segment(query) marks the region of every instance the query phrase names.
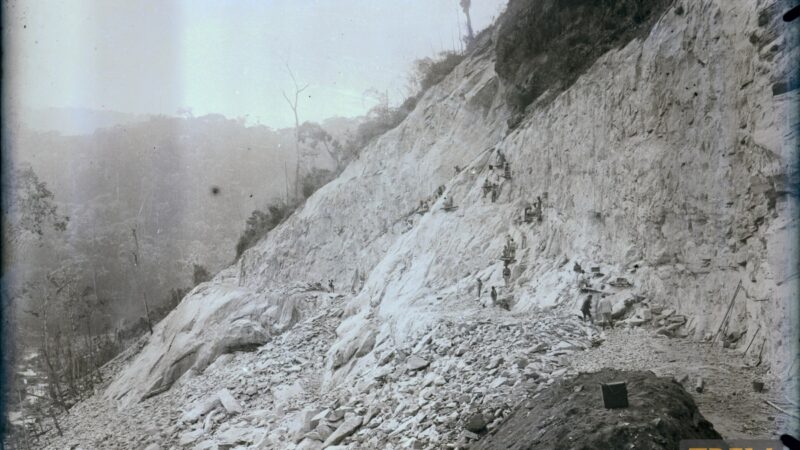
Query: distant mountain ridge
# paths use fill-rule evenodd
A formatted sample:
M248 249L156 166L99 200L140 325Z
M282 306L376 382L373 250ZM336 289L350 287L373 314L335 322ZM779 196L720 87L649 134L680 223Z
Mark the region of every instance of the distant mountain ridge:
M54 131L64 135L81 135L92 134L95 130L120 125L142 122L147 120L152 116L147 114L133 114L110 110L101 110L75 107L61 108L25 108L21 109L20 121L24 127L34 131L44 132L49 131Z

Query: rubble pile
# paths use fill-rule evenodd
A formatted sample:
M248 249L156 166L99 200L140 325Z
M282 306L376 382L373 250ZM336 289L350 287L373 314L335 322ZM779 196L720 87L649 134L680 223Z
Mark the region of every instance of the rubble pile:
M654 329L657 334L669 337L689 337L693 331L690 323L685 315L677 314L675 309L660 305L651 305L650 301L638 290L628 278L608 275L601 272L599 267L594 267L592 271L595 280L591 280L586 276L579 281L579 291L584 295L593 295L602 298L608 298L612 305L611 315L615 326L637 327L648 326ZM597 320L603 320L596 311L591 315Z
M222 355L201 374L183 379L171 390L118 411L107 405L91 404L99 412L87 419L68 415L67 435L54 441L54 448L69 447L169 448L204 450L242 448L320 449L340 445L350 448L464 448L487 433L498 428L520 402L549 386L565 375L576 374L569 368L571 357L597 343L597 331L574 317L553 312L534 317L490 314L463 321L445 320L406 347L383 342L374 349L375 369L353 378L351 383L324 388L320 382L327 363L325 357L343 315L341 301L332 303L326 311L302 321L256 351ZM99 415L115 423L123 416L132 422L136 416L141 422L111 434L96 424Z
M350 403L354 415L361 413L362 428L349 439L366 448L461 448L484 432L493 430L503 422L513 408L531 392L537 392L568 372L566 357L591 346L592 330L573 317L543 315L535 319L530 317L500 320L479 319L461 322L445 321L410 347L383 350L378 357L378 367L358 381L356 388L363 395ZM301 443L306 448L318 448L308 440L317 440L313 430Z

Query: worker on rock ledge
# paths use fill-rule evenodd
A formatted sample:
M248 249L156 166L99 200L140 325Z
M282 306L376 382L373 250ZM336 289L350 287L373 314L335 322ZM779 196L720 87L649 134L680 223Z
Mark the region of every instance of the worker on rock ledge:
M523 217L523 219L525 223L532 223L535 217L534 215L533 208L529 205L527 205L524 210Z
M508 263L508 261L512 261L515 259L517 246L513 238L507 234L506 243L503 250L503 257L502 259Z
M496 164L497 167L502 168L506 165L507 161L506 158L501 149L497 149Z
M613 330L614 326L612 316L612 307L611 300L604 294L598 303L598 314L600 317L603 330L609 325Z
M444 197L443 208L445 211L449 211L455 209L455 207L453 203L452 196L448 195Z
M484 182L483 187L482 185L483 195L484 197L495 188L492 182L487 178Z
M582 314L583 318L583 321L592 320L591 312L592 300L592 296L590 293L583 302L581 309Z

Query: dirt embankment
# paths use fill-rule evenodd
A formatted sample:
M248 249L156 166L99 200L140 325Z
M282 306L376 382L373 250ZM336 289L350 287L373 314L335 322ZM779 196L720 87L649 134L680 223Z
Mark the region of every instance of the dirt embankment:
M606 369L599 372L581 374L574 378L561 381L519 406L509 419L493 434L477 442L473 449L596 449L600 448L617 449L629 448L646 449L676 449L681 439L719 439L720 435L700 413L691 396L674 380L655 376L652 372L631 372ZM625 381L627 385L629 407L617 409L605 409L600 384Z

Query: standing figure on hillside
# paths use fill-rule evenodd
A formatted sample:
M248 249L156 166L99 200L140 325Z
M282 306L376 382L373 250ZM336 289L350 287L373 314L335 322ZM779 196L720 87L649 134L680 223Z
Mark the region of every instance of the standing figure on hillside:
M483 286L483 282L479 275L479 277L477 279L477 297L479 301L481 297L482 288Z
M524 208L523 221L527 223L532 223L534 218L534 214L533 209L530 205L528 205Z
M537 196L534 206L535 209L534 214L538 221L541 222L542 220L542 200L540 196Z
M517 247L515 242L513 238L509 235L507 235L507 238L506 247L509 259L513 260L515 257Z
M507 285L507 288L510 284L511 271L507 263L504 267L503 272L502 272L506 287Z
M493 185L489 179L488 177L487 177L484 182L483 186L482 187L482 193L484 197L485 197L487 193L491 192L493 189Z
M612 316L612 309L611 300L604 295L603 295L598 304L598 313L602 321L602 326L604 330L606 326L610 326L613 330L614 326Z
M453 202L452 197L453 196L449 195L444 197L443 208L443 209L447 210L451 210L455 208Z
M420 204L417 210L417 213L422 214L426 213L429 209L428 202L427 200L420 200Z
M583 317L583 321L587 321L587 317L590 322L592 319L591 312L592 300L592 296L590 293L584 301L581 308L582 315Z
M495 305L497 301L497 292L495 286L492 286L491 290L491 294L492 304Z
M506 162L506 158L501 149L497 149L497 156L496 165L501 168L505 167Z
M330 279L328 283L328 285L330 292L334 292L334 284L332 279Z

